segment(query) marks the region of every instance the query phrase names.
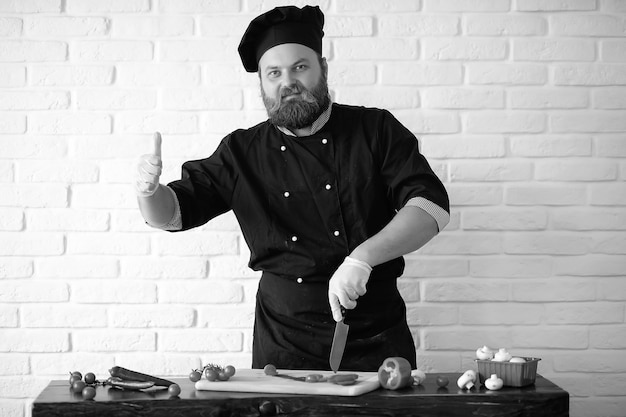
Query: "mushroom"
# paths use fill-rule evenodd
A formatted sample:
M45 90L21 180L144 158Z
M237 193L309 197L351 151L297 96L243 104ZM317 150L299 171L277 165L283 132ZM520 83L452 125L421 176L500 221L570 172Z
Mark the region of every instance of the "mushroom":
M498 390L502 388L503 386L503 381L500 377L499 379L496 374L492 374L490 378L485 380L484 384L487 389L492 390Z
M412 372L413 381L413 385L420 385L426 378L426 373L420 370L415 370L413 371Z
M500 348L498 352L494 355L493 361L503 362L507 362L511 360L512 357L510 353L504 348Z
M491 349L485 345L485 346L481 347L476 350L476 355L477 359L482 360L490 360L494 357L494 353L492 349Z
M476 372L473 370L467 370L466 372L461 375L457 381L457 386L461 389L470 389L475 385L474 383L476 380Z

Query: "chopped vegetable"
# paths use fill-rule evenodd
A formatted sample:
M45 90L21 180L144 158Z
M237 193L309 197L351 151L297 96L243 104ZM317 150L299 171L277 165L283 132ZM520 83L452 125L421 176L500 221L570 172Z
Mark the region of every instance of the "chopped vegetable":
M305 382L315 383L320 382L324 379L323 375L319 374L310 374L305 377Z
M395 390L406 387L412 384L413 380L411 373L411 365L405 358L399 357L389 357L383 362L378 371L378 378L380 383L383 388L391 390Z
M358 375L356 374L334 374L327 378L328 382L339 385L351 385L355 384L357 379L358 379Z

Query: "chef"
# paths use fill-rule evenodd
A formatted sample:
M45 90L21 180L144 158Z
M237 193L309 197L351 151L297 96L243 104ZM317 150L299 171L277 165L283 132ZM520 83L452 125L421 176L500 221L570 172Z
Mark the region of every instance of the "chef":
M161 172L160 134L155 134L155 151L139 159L135 185L140 209L148 225L168 231L182 231L197 227L232 209L251 253L249 267L262 273L256 297L252 366L259 369L270 363L281 369L329 369L329 357L335 324L345 312L345 323L351 325L340 369L375 371L387 356L402 356L416 369L415 345L406 320L406 306L396 286L405 266L402 256L421 248L449 222L449 203L446 190L418 149L418 139L386 110L333 103L327 88L328 64L322 53L324 15L317 6L274 8L251 21L237 49L247 72L257 72L269 119L251 128L237 130L227 135L209 157L183 163L181 179L165 185L158 183Z

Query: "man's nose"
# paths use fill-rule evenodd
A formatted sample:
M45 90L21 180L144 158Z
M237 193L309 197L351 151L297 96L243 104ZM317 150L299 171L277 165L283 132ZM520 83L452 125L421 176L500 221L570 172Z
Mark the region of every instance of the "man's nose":
M285 71L283 74L281 82L281 87L287 87L291 88L295 86L296 84L296 79L293 74L289 71Z

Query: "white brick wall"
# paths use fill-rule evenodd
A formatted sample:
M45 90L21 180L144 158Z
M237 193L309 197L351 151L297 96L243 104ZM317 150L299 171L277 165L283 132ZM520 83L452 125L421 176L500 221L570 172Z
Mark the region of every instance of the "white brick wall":
M408 256L405 276L400 282L416 339L420 369L430 372L460 372L471 367L474 348L485 344L543 358L538 370L570 392L572 416L622 416L626 401L624 393L626 341L626 5L623 0L366 0L319 0L327 19L324 47L330 66L329 81L336 101L391 109L420 139L421 148L450 191L453 218L447 229L419 252ZM0 416L30 416L30 404L50 378L63 378L73 369L103 374L115 363L157 374L180 376L208 361L249 367L255 291L258 275L246 268L248 252L231 213L195 231L173 236L144 226L130 184L134 158L145 151L154 129L164 134L165 183L178 177L181 162L207 155L227 132L265 119L256 76L244 73L235 49L250 18L284 1L124 0L0 0Z

